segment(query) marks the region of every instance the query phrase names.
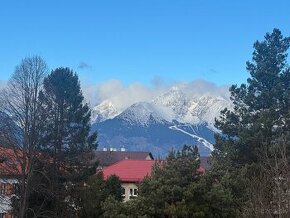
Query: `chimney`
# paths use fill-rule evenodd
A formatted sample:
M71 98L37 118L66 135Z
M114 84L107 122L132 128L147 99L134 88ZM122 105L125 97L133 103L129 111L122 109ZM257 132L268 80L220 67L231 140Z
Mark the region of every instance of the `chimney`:
M120 151L122 151L122 152L126 151L126 150L124 146L121 146Z
M117 151L117 149L113 147L110 147L110 151Z

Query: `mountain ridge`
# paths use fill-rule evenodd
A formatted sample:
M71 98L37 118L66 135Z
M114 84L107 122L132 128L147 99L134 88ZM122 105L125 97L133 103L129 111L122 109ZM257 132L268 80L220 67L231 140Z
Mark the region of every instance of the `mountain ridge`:
M93 109L92 130L98 132L100 137L99 140L101 146L119 146L124 145L130 150L142 149L148 150L152 149L155 154L163 156L172 148L177 149L185 143L198 145L201 154L208 156L213 149L214 135L217 131L214 125L214 119L219 116L221 110L226 107L231 108L230 100L222 96L205 94L203 95L189 95L178 87L171 87L169 90L149 101L141 101L135 103L121 111L111 102L108 100L103 101Z

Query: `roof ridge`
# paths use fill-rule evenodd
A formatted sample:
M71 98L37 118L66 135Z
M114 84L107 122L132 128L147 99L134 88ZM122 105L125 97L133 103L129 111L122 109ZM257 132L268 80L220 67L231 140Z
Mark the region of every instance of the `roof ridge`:
M111 167L115 165L122 163L120 162L131 161L143 161L141 162L147 161L145 162L150 161L158 161L156 160L145 160L141 159L143 160L137 159L123 159L119 161L118 161L115 163L105 167L102 169L105 169L109 167Z
M125 152L130 153L152 153L149 151L112 151L108 150L106 151L100 150L96 150L96 152L109 152L107 153L111 152L109 153L115 153L113 152L118 153L116 152L121 153L127 153Z

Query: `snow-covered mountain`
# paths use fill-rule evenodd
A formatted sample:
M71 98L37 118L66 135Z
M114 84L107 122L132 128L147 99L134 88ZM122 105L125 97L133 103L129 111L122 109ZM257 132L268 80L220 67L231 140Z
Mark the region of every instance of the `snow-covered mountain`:
M95 122L99 122L104 121L104 120L113 118L119 114L119 113L115 107L114 107L113 103L107 100L105 100L100 104L94 107L92 111L92 121Z
M176 120L182 123L194 124L197 125L203 123L207 123L210 128L214 129L214 122L215 118L219 116L220 111L226 107L231 107L230 101L226 97L218 96L212 96L207 94L203 95L193 95L189 97L178 87L172 87L169 91L159 96L153 100L154 104L163 106L169 109L173 112L174 116L175 117L171 117L172 120Z
M167 117L168 112L166 108L160 107L152 103L144 102L139 102L134 104L121 113L118 117L119 118L127 121L133 125L147 126L151 124L149 123L153 121L155 122L162 123L168 121L169 117Z
M123 145L131 150L147 150L151 151L157 155L163 155L167 153L170 148L180 148L184 143L191 144L198 144L200 151L203 155L209 155L213 148L214 139L213 135L216 130L214 127L214 119L219 116L221 110L226 107L230 108L231 104L228 98L224 96L218 95L187 93L182 88L174 86L167 91L146 102L137 102L122 111L116 107L113 103L108 100L103 101L93 109L93 130L98 131L99 137L99 142L100 146L119 146Z

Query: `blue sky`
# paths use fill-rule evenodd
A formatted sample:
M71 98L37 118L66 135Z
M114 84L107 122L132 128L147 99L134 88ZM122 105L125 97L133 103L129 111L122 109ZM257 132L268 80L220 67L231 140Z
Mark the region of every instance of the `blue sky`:
M2 0L0 6L0 80L7 80L11 75L15 67L23 57L37 54L42 56L47 62L51 69L61 66L68 66L78 72L83 83L101 83L112 79L119 80L126 84L137 82L148 85L155 81L162 81L169 82L202 79L213 82L219 85L233 84L245 82L248 75L245 69L245 62L251 58L252 46L255 40L262 39L266 32L272 31L274 27L281 29L284 35L290 35L290 1L250 0L236 1L222 0L218 1L196 0L121 0L84 1L62 0L28 0L24 1Z

